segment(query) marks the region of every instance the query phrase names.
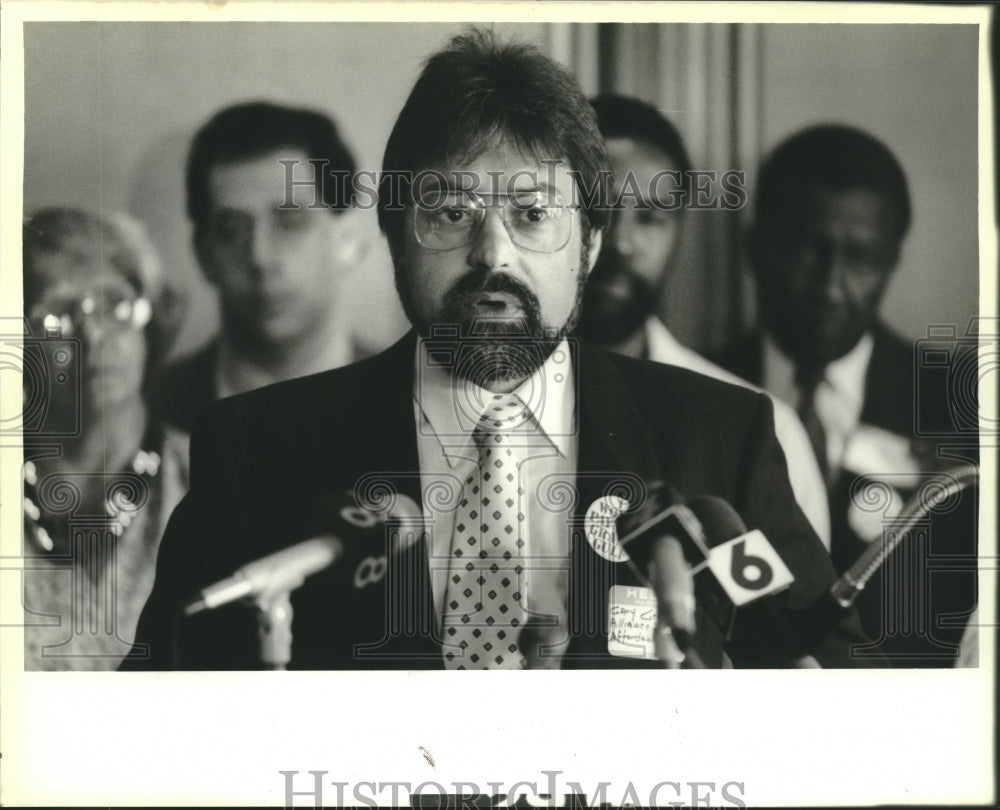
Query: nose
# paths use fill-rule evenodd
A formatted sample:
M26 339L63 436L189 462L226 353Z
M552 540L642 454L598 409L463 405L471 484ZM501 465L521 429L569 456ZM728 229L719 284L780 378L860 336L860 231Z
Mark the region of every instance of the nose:
M494 270L509 267L514 263L517 249L513 242L505 224L500 210L496 208L487 210L483 221L471 245L468 257L468 264L475 269Z
M613 218L610 236L610 243L615 251L622 256L628 257L633 254L635 246L635 234L630 215L618 210Z
M114 330L106 327L102 322L102 316L97 313L80 317L77 323L77 334L80 340L80 360L86 368L95 362L99 362L106 352L114 352Z
M278 252L277 237L272 226L265 223L257 223L253 229L250 259L255 269L262 273L274 271L278 265Z
M849 266L841 251L834 248L830 248L820 252L817 258L816 271L816 285L825 300L831 303L840 303L845 299L847 283L849 276Z
M79 316L77 320L78 326L78 333L82 340L85 346L89 348L102 346L104 342L106 334L106 330L103 321L103 317L111 317L111 313L104 313L96 312L91 314Z

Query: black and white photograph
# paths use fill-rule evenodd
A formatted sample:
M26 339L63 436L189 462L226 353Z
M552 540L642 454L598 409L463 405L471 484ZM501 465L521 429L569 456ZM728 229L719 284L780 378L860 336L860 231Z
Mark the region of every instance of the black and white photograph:
M1 30L0 419L0 800L7 804L501 807L991 805L995 798L997 352L996 15L990 4L378 3L5 3Z

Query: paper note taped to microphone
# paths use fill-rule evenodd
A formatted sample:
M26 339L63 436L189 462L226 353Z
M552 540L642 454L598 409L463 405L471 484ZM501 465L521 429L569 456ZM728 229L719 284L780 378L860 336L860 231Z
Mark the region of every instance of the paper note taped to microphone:
M710 549L707 558L707 565L734 605L739 606L788 587L794 580L794 576L762 532L754 530Z
M639 586L612 585L610 589L609 597L608 650L611 655L656 660L654 639L657 623L657 606L656 599L651 589Z

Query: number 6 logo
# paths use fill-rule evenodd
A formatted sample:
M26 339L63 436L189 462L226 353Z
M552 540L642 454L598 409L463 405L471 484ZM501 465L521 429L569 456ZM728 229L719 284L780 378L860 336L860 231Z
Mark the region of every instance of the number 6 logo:
M795 578L761 531L755 530L711 549L708 556L708 566L735 606L742 605L787 587Z
M767 560L759 556L746 553L746 539L738 539L733 546L730 572L734 581L741 587L748 590L757 591L765 589L773 581L774 573Z

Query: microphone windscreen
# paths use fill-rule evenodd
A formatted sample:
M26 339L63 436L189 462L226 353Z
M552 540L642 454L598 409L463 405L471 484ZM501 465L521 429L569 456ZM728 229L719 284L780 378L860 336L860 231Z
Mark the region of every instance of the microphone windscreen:
M750 647L745 652L749 657L762 656L761 660L776 660L780 659L795 660L805 650L801 634L792 617L773 595L764 596L736 611L730 600L723 595L724 589L712 582L701 593L705 602L710 605L709 613L718 617L731 636L736 627L743 626L744 643ZM748 528L733 506L719 496L705 496L691 498L687 504L701 523L705 533L705 540L708 548L714 548L744 535L748 535Z
M628 556L644 572L650 561L652 548L651 541L664 536L674 537L679 541L685 557L693 564L701 561L702 555L698 548L701 531L693 517L684 505L684 498L668 481L653 481L647 487L645 498L638 504L632 507L616 520L618 536Z
M747 529L742 519L733 507L725 500L717 496L704 495L691 498L687 504L701 523L707 546L713 547L726 542L747 532Z

